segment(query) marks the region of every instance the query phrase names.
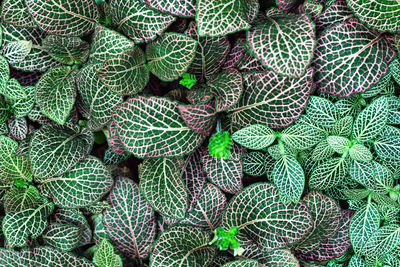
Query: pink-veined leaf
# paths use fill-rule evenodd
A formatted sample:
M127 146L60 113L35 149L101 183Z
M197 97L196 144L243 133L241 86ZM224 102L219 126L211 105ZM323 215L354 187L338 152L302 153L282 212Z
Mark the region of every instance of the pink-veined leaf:
M316 21L316 25L317 31L323 31L323 30L328 28L334 24L339 22L342 23L346 20L352 17L353 17L353 15L349 8L348 8L346 4L346 0L336 0L328 6L324 10Z
M297 258L292 254L290 250L284 249L273 250L268 252L264 252L260 250L256 244L252 244L251 246L247 247L243 253L243 257L255 259L260 263L260 267L267 267L271 266L280 267L300 267L300 264Z
M183 17L194 17L195 15L195 10L196 0L141 0L146 4L150 6L150 7L158 10L164 13L169 13L176 16Z
M186 125L193 129L196 133L208 135L213 129L216 122L216 111L214 107L214 102L215 101L211 100L206 103L204 103L193 105L180 105L179 108L180 114Z

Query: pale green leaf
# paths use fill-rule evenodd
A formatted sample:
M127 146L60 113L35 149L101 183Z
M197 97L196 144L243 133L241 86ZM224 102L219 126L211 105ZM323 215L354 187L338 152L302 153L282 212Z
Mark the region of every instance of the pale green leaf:
M331 130L330 134L334 135L346 137L349 137L352 131L353 119L353 117L351 116L345 116L337 121Z
M315 96L311 96L308 101L307 105L306 110L307 115L318 125L328 128L332 128L338 120L339 116L336 106L332 102L327 99L320 97Z
M98 267L122 267L123 265L121 257L117 254L116 254L113 246L107 239L103 239L94 254L93 261Z
M369 161L373 159L373 156L369 149L363 145L359 144L355 144L350 148L349 153L350 157L354 160L361 161Z
M254 124L236 131L232 136L232 139L239 144L247 148L255 150L260 150L266 148L273 143L276 137L274 131L269 128L268 126L260 124Z
M393 187L393 179L392 174L389 169L385 167L385 166L374 161L363 162L359 161L353 161L349 168L349 173L352 179L363 185L367 188L379 194L386 194L389 188Z
M335 157L323 162L318 164L313 170L309 179L309 184L310 188L321 190L327 189L335 186L340 183L347 173L349 164L348 160L344 157Z
M328 136L327 141L330 147L336 152L340 154L343 154L349 150L351 143L349 139L345 137L337 136Z
M79 227L72 224L65 224L51 223L46 229L43 233L42 236L44 243L53 247L61 251L70 251L78 247L79 242L82 235L82 229Z
M313 150L311 156L312 160L315 161L325 160L331 157L335 152L335 151L329 144L327 140L328 139L324 139L316 145Z
M27 97L26 93L20 84L15 78L10 78L12 79L9 79L6 85L0 87L0 94L2 94L8 98L12 100L17 100L24 99Z
M29 185L24 187L13 187L9 189L4 195L2 199L4 207L5 213L14 212L18 212L36 207L39 202L40 198L40 193L33 185Z
M24 60L26 56L30 53L32 46L32 41L31 41L19 40L21 41L16 41L7 43L1 50L1 53L7 60L11 65L20 62Z
M373 145L374 143L374 148L377 154L380 158L385 159L400 160L400 135L394 135L394 132L393 135L389 135L381 136L374 140Z

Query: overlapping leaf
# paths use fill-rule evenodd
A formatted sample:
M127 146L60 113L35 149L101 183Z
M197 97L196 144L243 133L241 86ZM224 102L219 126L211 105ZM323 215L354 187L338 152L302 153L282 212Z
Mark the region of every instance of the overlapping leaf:
M330 128L334 126L336 122L339 118L337 109L335 105L330 101L324 98L313 96L311 96L308 102L306 111L308 116L317 124L323 127Z
M123 265L121 257L117 254L115 253L113 245L106 239L103 239L100 244L95 253L94 252L93 262L99 267L122 267Z
M43 47L54 59L63 64L70 65L76 64L80 64L84 63L87 59L89 55L89 44L78 37L67 37L56 35L48 35L43 41Z
M323 30L328 28L334 24L335 23L342 23L346 21L347 19L352 17L353 15L349 8L348 8L346 4L346 0L338 0L334 1L330 1L329 6L327 3L326 7L322 13L319 17L316 22L316 27L318 31L323 31Z
M377 154L380 158L387 159L400 160L400 136L396 135L392 135L394 136L383 136L379 137L375 140L374 141L374 148Z
M79 257L71 253L66 252L62 252L53 248L49 247L36 247L31 250L23 250L20 255L21 259L21 266L48 266L50 262L54 267L74 266L79 267L94 267L94 265L87 259L83 257Z
M352 179L363 185L367 188L377 193L383 194L387 193L387 188L393 187L393 180L392 175L389 169L383 165L378 163L379 162L371 161L367 162L353 161L349 168L349 173Z
M141 0L152 8L156 9L164 13L169 13L176 16L185 17L194 17L195 15L195 9L196 1L194 0L165 0L161 1L155 0Z
M221 266L223 267L258 267L261 265L258 262L258 261L251 259L241 259L243 260L239 260L228 262Z
M287 128L282 131L281 138L282 141L292 148L302 150L304 150L312 147L321 141L324 137L324 133L314 127L311 127L310 125L298 123Z
M400 243L400 226L397 224L389 224L379 228L374 234L367 242L367 246L369 251L375 255L381 255L386 254L393 253L393 250L397 248Z
M82 235L82 230L78 227L72 224L63 224L51 223L42 234L43 241L47 244L61 251L70 251L76 248L78 245Z
M30 52L32 48L32 41L28 41L23 40L19 41L16 41L7 43L1 50L1 54L5 57L10 64L14 64L23 61L25 58Z
M321 190L327 189L335 186L341 182L346 175L348 171L349 162L346 157L335 157L324 161L314 168L309 179L309 184L310 188Z
M12 100L18 100L25 99L27 96L25 91L19 83L15 78L12 78L7 81L6 86L0 88L0 93Z
M260 263L262 267L266 266L287 267L297 267L300 265L298 259L292 254L290 250L286 249L281 249L268 251L267 253L260 251L256 245L253 245L244 251L243 256L250 258L256 259Z
M30 185L25 187L11 187L4 195L2 200L4 205L4 209L6 213L13 212L17 212L22 211L28 209L35 208L39 202L40 198L40 194L38 190L33 186Z
M273 159L270 155L255 151L245 154L242 155L242 160L243 172L249 175L254 176L262 176L267 173L267 178L272 170L272 168L274 160Z
M179 108L180 114L186 125L192 129L197 133L202 134L206 134L206 135L210 134L214 127L216 122L216 111L213 104L215 102L211 100L207 102L194 105L180 105Z
M33 20L29 12L24 0L6 0L2 2L1 16L1 20L6 23L12 24L16 26L25 27L36 27L36 25Z

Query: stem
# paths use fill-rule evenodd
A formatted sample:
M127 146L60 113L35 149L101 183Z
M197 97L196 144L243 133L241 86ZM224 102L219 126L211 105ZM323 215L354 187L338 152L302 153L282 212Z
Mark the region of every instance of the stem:
M221 132L222 130L221 120L219 117L217 121L216 130L217 132Z

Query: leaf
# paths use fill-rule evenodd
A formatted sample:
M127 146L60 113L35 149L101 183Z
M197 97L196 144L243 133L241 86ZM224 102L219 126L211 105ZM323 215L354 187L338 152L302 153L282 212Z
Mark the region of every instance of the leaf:
M140 0L112 0L110 4L110 15L113 23L119 31L121 31L136 43L148 42L154 39L164 31L176 19L172 16L150 8Z
M350 260L348 266L351 267L367 267L367 265L363 259L364 258L359 257L355 255L353 255Z
M99 267L122 267L123 265L121 257L117 254L115 253L113 245L106 239L103 239L100 244L95 253L94 252L93 262Z
M349 153L350 157L354 160L361 161L369 161L373 159L373 155L372 154L368 148L360 144L355 144L350 148Z
M0 95L0 124L6 123L8 119L10 114L9 113L9 109L7 105L7 103L3 96Z
M148 61L147 69L163 81L172 81L177 79L187 71L195 56L195 52L197 47L197 41L182 34L174 33L166 33L158 39L146 46L146 57Z
M352 179L363 185L367 188L377 193L382 194L387 194L387 188L391 188L393 185L393 180L391 172L384 166L374 161L364 162L357 161L353 161L349 168L349 173Z
M139 171L139 175L140 181L139 186L141 193L148 203L158 212L166 216L180 219L184 218L188 205L188 194L183 180L181 177L181 173L184 162L185 161L181 158L174 159L162 158L156 159L146 159L142 164Z
M303 253L311 252L319 247L321 243L329 238L333 237L336 233L340 225L340 220L341 216L340 211L340 207L336 204L334 200L316 191L312 191L306 195L302 201L303 204L306 205L312 218L313 224L312 230L303 238L301 243L295 248Z
M399 61L398 57L394 57L394 58L390 64L389 66L390 72L390 73L393 78L397 83L398 84L400 84L400 59ZM400 39L398 42L400 46Z
M355 251L362 251L367 248L368 241L375 233L379 229L380 220L379 213L377 207L374 203L369 203L358 210L357 210L352 219L350 223L349 234L350 232L350 240L353 247Z
M7 99L7 103L10 107L10 111L14 114L14 117L18 119L26 116L30 113L34 106L35 102L35 95L36 87L34 86L27 86L22 88L25 92L28 98L16 100Z
M352 137L360 142L368 141L372 139L378 135L382 130L385 126L386 121L388 116L388 103L387 98L381 97L374 101L358 115L354 122L352 134Z
M308 97L312 89L312 75L313 71L311 68L301 79L293 79L285 77L281 77L270 71L259 73L249 73L244 75L244 89L243 94L237 105L230 110L231 121L241 126L246 126L254 124L265 124L269 127L274 128L284 127L290 125L294 120L298 118L305 108Z
M313 161L316 161L325 160L331 157L332 157L335 152L335 151L329 144L327 140L328 139L324 139L314 147L311 157Z
M74 0L66 2L59 2L55 0L38 1L36 0L26 0L25 3L36 24L44 31L51 34L66 36L81 36L86 35L91 32L94 28L95 23L99 20L99 12L97 7L93 1L89 0Z
M22 266L48 266L50 262L54 267L76 266L77 267L94 267L92 263L88 259L81 257L79 257L71 253L59 251L50 247L36 247L31 250L24 250L20 253L22 260Z
M108 199L112 207L107 209L104 213L104 224L110 239L115 245L120 250L128 257L145 258L148 256L150 248L156 236L156 224L153 210L145 201L141 195L138 187L131 179L120 177L115 180L114 186L110 194Z
M166 0L162 1L148 0L143 0L143 2L150 6L150 7L158 10L164 13L169 13L176 16L183 17L194 17L195 15L195 9L196 1L194 0Z
M78 64L83 64L87 59L89 55L89 51L90 45L78 37L66 37L58 35L49 35L44 39L42 44L44 48L54 59L63 64L69 65Z
M346 159L346 157L335 157L325 161L324 161L314 168L309 179L309 187L313 189L323 190L334 187L341 182L346 175L348 171L349 162Z
M235 194L243 188L242 181L243 174L242 170L241 157L243 150L238 145L234 145L231 151L230 159L216 158L209 154L208 151L202 151L202 156L203 168L207 176L208 180L214 184L223 191L231 194Z
M36 179L36 180L40 185L40 190L53 199L55 205L66 208L82 208L98 201L109 192L112 186L113 182L110 172L103 164L100 160L92 156L91 155L77 164L68 171L60 176L50 177L52 178Z
M400 7L398 2L394 1L390 1L374 0L366 2L358 0L347 0L347 5L353 12L358 19L369 27L375 30L382 32L396 32L400 31L400 23L397 18L400 16Z
M123 101L122 97L112 92L99 78L96 73L99 65L87 65L78 72L76 80L77 87L80 97L81 103L83 107L82 115L88 120L88 125L89 129L94 130L100 129L111 120L113 112L119 104Z
M5 23L12 24L16 26L25 27L36 27L36 26L28 10L24 0L6 0L2 2L1 15L1 20Z
M36 207L39 202L40 198L40 193L33 185L29 185L25 187L11 187L4 195L2 199L4 205L4 209L6 213L13 212L18 212L23 211L27 209L31 209Z
M6 97L12 100L17 100L24 99L27 97L26 93L23 89L19 83L15 78L10 78L12 79L9 79L5 87L1 86L0 89L0 93L4 95Z
M3 135L0 135L0 180L5 183L11 183L18 179L22 179L26 181L32 181L32 174L28 158L24 156L20 156L16 155L16 150L18 146L17 142Z
M16 119L11 117L8 122L8 126L10 133L9 131L9 136L14 139L20 141L26 138L26 137L28 133L28 123L26 119L24 117Z
M306 14L292 14L290 15L281 15L268 17L250 30L247 34L247 40L255 56L262 62L264 66L278 74L292 78L301 78L306 72L308 67L311 63L316 44L315 37L315 26Z
M299 4L299 1L297 0L276 0L276 3L279 8L286 11L293 9Z
M222 267L259 267L260 265L258 262L258 261L251 259L240 259L242 260L237 260L226 263L221 266Z
M290 201L294 203L298 203L300 199L304 189L305 181L305 177L304 172L300 164L294 156L288 155L283 155L280 159L275 162L271 175L273 179L273 181L279 192L280 197L281 201L285 204Z
M46 229L43 233L42 236L44 243L53 247L61 251L70 251L78 247L79 242L82 235L82 232L80 228L74 225L70 224L63 224L51 223Z
M346 22L333 26L324 32L319 36L315 53L314 63L316 71L315 75L317 87L320 92L332 94L337 96L344 97L357 93L364 92L377 82L388 71L388 64L394 55L386 39L369 30L355 19L353 18ZM377 57L382 60L376 61Z
M301 203L296 204L290 203L286 205L279 201L278 191L272 184L266 183L258 183L247 187L231 199L223 215L220 227L224 229L229 229L233 226L237 226L241 234L250 238L264 251L268 249L276 249L281 248L298 241L308 232L312 225L312 221L306 207ZM260 207L255 210L254 207Z
M352 131L353 123L353 117L351 116L344 116L343 118L339 119L333 127L330 134L344 137L349 137Z
M213 230L219 225L221 219L222 213L227 203L225 195L215 186L209 183L207 183L204 187L201 193L197 199L196 203L191 210L187 213L185 217L180 223L203 227L208 229Z
M36 207L17 212L9 213L5 216L2 222L2 229L5 236L10 247L23 247L26 243L29 236L35 239L40 236L47 226L47 222L46 218L53 212L54 206L51 202L44 201L44 202Z
M308 116L318 125L323 127L330 128L334 127L335 123L339 119L339 115L336 106L332 102L327 99L315 96L310 96L307 105L306 111Z
M14 64L23 61L28 54L30 53L32 46L32 41L28 41L22 40L20 41L16 41L7 43L1 50L1 54L6 58L9 63L10 64Z
M193 61L189 68L188 73L194 74L199 81L209 80L214 75L215 75L223 64L228 53L230 48L229 40L226 36L222 37L200 37L197 31L196 24L192 21L185 32L188 37L192 38L198 42L198 44Z
M232 139L237 143L247 148L254 150L260 150L266 148L273 143L276 138L274 131L265 125L261 124L254 124L241 129L237 131L232 135Z
M292 254L290 250L286 249L272 250L267 252L263 252L258 249L257 245L253 244L253 245L244 251L243 256L250 258L255 259L259 262L262 267L265 266L288 267L298 267L300 264L297 258Z
M200 134L209 135L214 128L216 121L216 111L213 104L215 102L211 100L207 102L194 105L179 105L180 114L186 125L190 127L193 131Z
M146 60L143 51L138 47L131 50L126 50L121 54L116 57L111 58L106 61L101 69L97 71L97 73L101 81L115 93L121 95L133 95L143 90L149 80L149 72L144 65Z
M36 94L35 98L36 102L40 108L41 112L49 118L61 125L64 125L75 103L76 94L75 81L74 76L76 75L73 68L66 66L61 66L59 67L53 68L44 74L36 85Z
M85 132L80 133L68 128L58 128L47 124L35 132L30 142L30 147L29 156L32 166L33 173L35 178L52 177L58 176L68 171L87 156L92 148L93 140L91 133Z
M347 153L351 145L351 143L349 139L345 137L337 136L328 136L327 141L329 145L336 153L341 154Z
M264 176L271 169L271 166L270 166L273 161L272 157L267 154L262 153L257 151L253 151L255 152L251 152L242 155L242 160L243 172L249 175L254 176Z
M296 149L303 150L307 149L312 147L321 141L325 137L323 132L310 126L306 124L301 124L299 123L284 129L281 134L281 140L289 146Z
M259 5L258 1L250 0L252 1L245 1L241 0L237 1L233 0L226 1L220 0L213 1L199 0L196 6L196 18L195 18L198 29L199 35L202 36L216 37L223 36L236 32L249 29L251 27L250 23L257 14L258 13Z
M374 148L378 156L383 159L387 159L400 160L400 136L398 135L394 135L390 136L381 136L374 140L373 145L374 143Z
M162 232L155 244L150 259L151 266L163 266L167 267L171 266L191 266L195 267L208 266L213 261L215 253L215 249L213 246L209 246L208 243L211 239L210 233L197 227L191 226L177 225L167 229L166 231Z
M324 11L321 14L316 22L316 27L319 32L323 31L323 30L328 28L334 24L335 23L343 23L349 18L353 17L353 14L346 4L346 0L337 0L335 1L330 1L329 6L326 2Z
M202 142L204 138L185 125L184 121L180 118L179 109L179 103L164 98L156 97L145 97L139 96L130 99L119 106L114 112L113 120L116 125L118 135L122 143L128 151L141 158L156 157L174 157L188 154L195 150Z
M95 30L93 35L93 39L90 48L89 59L89 63L104 63L108 59L117 57L125 51L129 49L133 49L135 45L134 42L118 32L112 30L100 25L96 25Z
M392 252L397 248L400 243L400 226L397 224L389 224L379 228L372 237L368 240L367 245L370 249L370 253L373 253L373 255L379 255L388 254Z

